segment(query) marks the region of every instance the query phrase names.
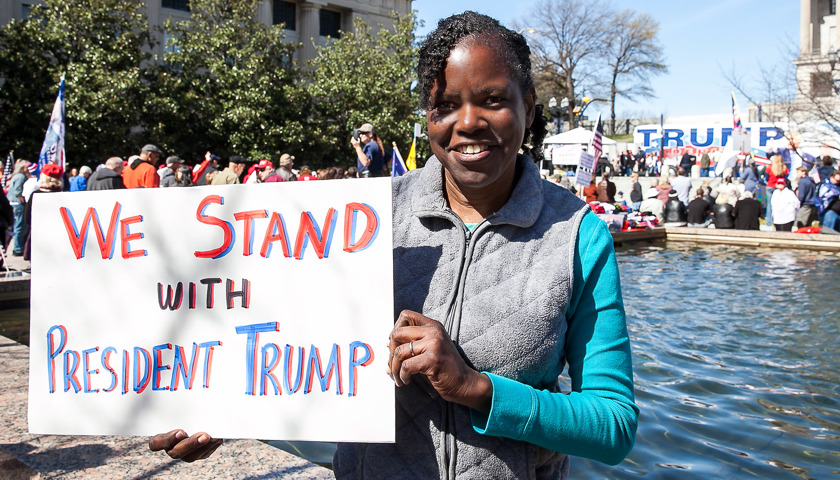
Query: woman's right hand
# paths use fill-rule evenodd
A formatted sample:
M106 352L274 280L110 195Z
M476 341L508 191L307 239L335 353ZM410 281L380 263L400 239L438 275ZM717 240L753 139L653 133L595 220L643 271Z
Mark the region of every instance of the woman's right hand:
M157 451L164 450L171 458L191 462L207 458L223 443L223 439L214 439L204 432L199 432L189 437L183 429L178 429L163 433L152 436L149 441L149 447L151 451Z

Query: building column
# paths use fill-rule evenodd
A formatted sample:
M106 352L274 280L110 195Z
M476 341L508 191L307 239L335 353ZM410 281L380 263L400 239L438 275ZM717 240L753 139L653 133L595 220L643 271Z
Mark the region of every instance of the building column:
M300 12L300 23L299 21L300 40L303 45L301 51L300 61L302 65L316 56L315 44L319 42L320 32L320 18L319 13L323 3L308 1L299 4Z
M811 52L811 18L812 0L800 0L800 57L810 56Z
M273 25L273 15L272 0L263 0L262 4L258 7L257 14L257 19L261 22L267 25Z

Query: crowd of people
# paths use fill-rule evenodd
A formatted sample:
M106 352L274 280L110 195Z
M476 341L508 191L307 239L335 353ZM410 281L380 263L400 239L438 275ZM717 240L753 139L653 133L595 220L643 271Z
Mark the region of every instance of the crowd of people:
M772 155L768 167L760 166L750 159L724 170L722 177L708 178L709 168L706 163L700 163L702 185L695 189L689 176L697 158L685 155L671 175L667 171L657 175L652 171L646 171L655 178L645 191L640 182L640 171L645 171L646 166L627 152L621 154L622 160L615 165L608 165L598 169L600 178L592 177L590 185L576 191L580 197L598 209L615 205L622 211L655 217L657 224L676 225L704 228L759 230L763 219L766 226L787 232L816 226L817 222L827 232L840 230L840 173L833 158L825 155L820 165L803 165L791 170L781 154ZM618 191L613 180L613 173L630 176L631 184L628 198ZM555 175L554 180L567 188L574 189L571 180L561 175Z
M293 155L284 153L277 158L276 165L270 158L251 162L238 155L229 156L226 163L218 156L208 151L201 162L191 166L177 155L170 155L162 161L163 151L153 144L144 145L138 154L125 159L115 156L98 165L95 170L86 165L66 170L54 164L40 165L23 159L14 162L0 205L0 225L4 249L12 255L30 259L31 197L33 193L51 191L86 191L147 188L187 187L209 185L270 183L277 182L379 177L387 175L389 166L385 161L383 145L371 124L365 122L355 133L350 145L357 151L357 165L347 168L335 166L314 170L305 164L296 170ZM5 166L0 161L0 172Z

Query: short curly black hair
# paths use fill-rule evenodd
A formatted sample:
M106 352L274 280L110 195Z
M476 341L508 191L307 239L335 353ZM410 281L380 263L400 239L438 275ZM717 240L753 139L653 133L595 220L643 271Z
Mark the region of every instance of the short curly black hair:
M522 35L503 26L494 18L471 11L466 11L440 20L436 29L427 36L420 47L417 69L420 103L421 108L427 110L431 108L431 92L435 82L443 75L451 50L464 39L470 37L489 37L487 44L496 51L503 60L508 71L520 85L524 94L528 94L535 87L531 73L530 48ZM543 157L541 145L546 133L546 120L542 114L542 105L537 105L535 119L525 134L522 146L534 160L541 161Z

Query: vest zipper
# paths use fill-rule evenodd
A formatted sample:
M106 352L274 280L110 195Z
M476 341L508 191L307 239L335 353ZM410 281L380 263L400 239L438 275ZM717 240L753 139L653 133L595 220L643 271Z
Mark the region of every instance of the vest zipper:
M475 234L486 220L482 220L472 231L466 228L462 220L453 213L455 224L461 226L463 234L462 253L461 263L455 285L456 293L453 297L444 327L453 342L458 342L460 321L455 329L455 321L456 313L460 311L462 300L464 278L468 264L468 259L472 241ZM442 423L442 430L443 456L441 460L442 474L441 478L447 480L455 477L455 467L454 462L456 446L455 441L455 432L449 430L454 427L454 411L450 402L445 402Z

